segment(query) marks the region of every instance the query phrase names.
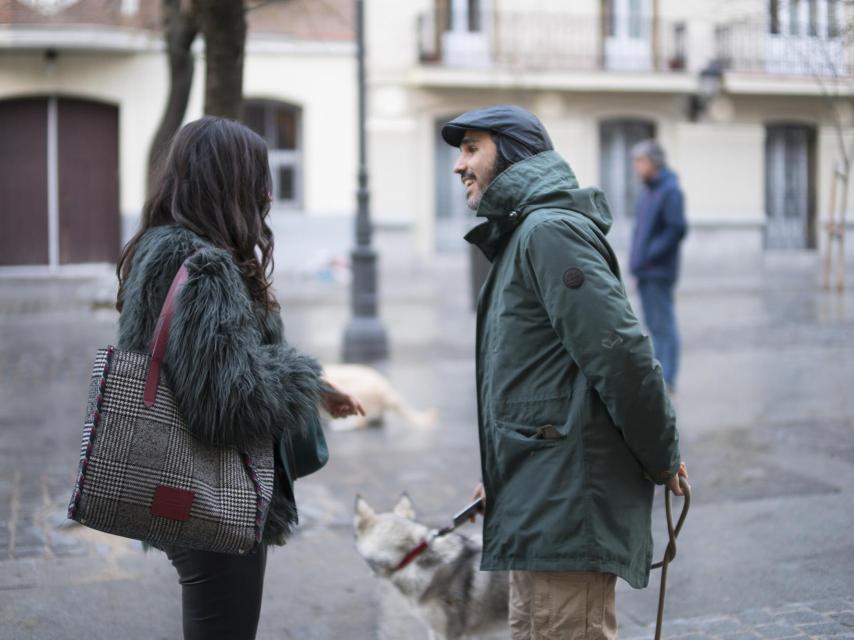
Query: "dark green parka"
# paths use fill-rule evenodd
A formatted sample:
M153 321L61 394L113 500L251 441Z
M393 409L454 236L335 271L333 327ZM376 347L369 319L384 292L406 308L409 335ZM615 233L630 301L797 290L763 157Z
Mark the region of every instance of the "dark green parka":
M477 379L482 470L487 499L482 568L486 570L587 571L613 573L637 588L647 586L652 553L651 514L654 485L675 475L680 459L675 418L658 363L627 298L615 256L605 237L612 221L602 192L595 189L579 189L571 169L556 152L548 151L508 167L486 190L476 215L488 218L465 238L480 247L493 264L479 297L477 327Z

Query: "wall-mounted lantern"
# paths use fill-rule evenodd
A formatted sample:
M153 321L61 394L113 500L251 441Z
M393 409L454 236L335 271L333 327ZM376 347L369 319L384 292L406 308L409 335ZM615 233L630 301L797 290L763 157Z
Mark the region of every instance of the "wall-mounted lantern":
M712 101L722 93L724 85L724 72L723 67L718 61L711 61L700 73L698 87L698 92L694 95L690 96L689 109L689 117L691 121L697 121L707 108Z

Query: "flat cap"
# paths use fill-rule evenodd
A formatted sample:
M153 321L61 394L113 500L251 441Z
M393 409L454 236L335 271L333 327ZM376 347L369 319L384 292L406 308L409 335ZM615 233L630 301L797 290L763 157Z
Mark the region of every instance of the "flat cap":
M539 119L533 113L514 105L503 105L482 108L464 113L443 126L441 132L443 139L451 146L459 147L467 130L480 130L498 133L524 146L534 154L553 149L553 145L545 128Z

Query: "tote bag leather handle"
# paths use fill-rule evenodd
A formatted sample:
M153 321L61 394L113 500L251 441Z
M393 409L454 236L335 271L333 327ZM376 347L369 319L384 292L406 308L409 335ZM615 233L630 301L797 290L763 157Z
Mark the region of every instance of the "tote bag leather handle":
M151 363L146 381L143 399L145 406L150 407L155 403L160 374L160 370L168 341L170 326L174 310L174 301L178 292L188 278L187 263L197 252L195 252L184 260L174 278L169 289L155 327L151 349Z

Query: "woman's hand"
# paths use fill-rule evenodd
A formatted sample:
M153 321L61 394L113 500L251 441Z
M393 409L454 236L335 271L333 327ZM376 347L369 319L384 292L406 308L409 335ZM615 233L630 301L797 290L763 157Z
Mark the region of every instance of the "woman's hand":
M334 418L342 418L353 415L358 415L365 416L365 411L362 405L357 399L336 387L329 382L324 380L324 390L321 395L324 410Z

